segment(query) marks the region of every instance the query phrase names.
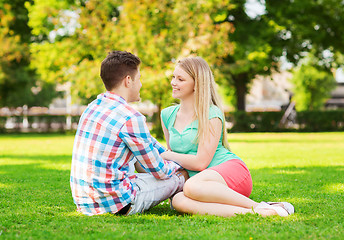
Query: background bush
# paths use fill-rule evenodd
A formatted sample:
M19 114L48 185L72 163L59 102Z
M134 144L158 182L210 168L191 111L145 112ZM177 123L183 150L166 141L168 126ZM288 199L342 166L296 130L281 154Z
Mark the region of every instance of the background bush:
M283 112L252 112L239 111L235 112L226 114L226 120L233 123L233 127L230 130L233 132L266 132L281 131L278 126L281 119L283 115Z
M344 131L344 110L332 110L330 111L301 111L296 113L295 124L288 127L280 124L280 122L283 116L284 112L248 112L240 111L225 113L226 121L232 123L232 127L228 128L232 132L277 132L300 131L308 132L331 131ZM30 132L65 132L66 120L66 115L39 115L37 116L28 116ZM9 132L20 132L20 126L23 120L23 116L13 116L15 125L14 129L5 129L6 119L9 117L0 116L0 133ZM75 130L79 120L80 116L72 116L73 129ZM153 117L147 116L147 122L151 125ZM34 123L38 124L38 127L33 128Z
M336 111L302 111L297 113L297 122L299 123L299 127L301 130L314 132L321 131L343 131L344 129L344 111L342 110L338 110Z
M239 111L230 113L226 113L226 121L233 123L233 127L229 130L232 132L266 132L297 131L308 131L312 132L325 131L344 131L344 110L332 110L330 111L303 111L297 112L295 122L296 120L296 124L292 127L287 127L279 124L284 112L249 112Z

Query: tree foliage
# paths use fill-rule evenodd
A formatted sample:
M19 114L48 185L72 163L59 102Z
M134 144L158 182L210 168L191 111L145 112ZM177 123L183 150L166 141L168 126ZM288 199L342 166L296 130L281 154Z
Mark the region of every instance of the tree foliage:
M313 1L291 0L271 1L273 0L257 1L266 10L255 15L249 14L247 0L163 0L143 1L127 0L28 0L2 0L0 4L0 43L4 46L0 50L0 105L19 105L38 102L45 89L52 91L54 84L68 81L72 83L72 94L86 103L104 90L99 77L99 66L106 53L114 49L131 51L142 59L142 97L162 107L172 103L169 80L175 63L179 58L195 54L202 56L210 63L220 84L226 88L227 92L236 95L236 105L239 110L245 110L245 95L248 91L252 80L257 75L268 75L273 71L279 71L281 55L296 65L310 51L320 60L315 63L327 71L343 63L344 33L344 4L343 0ZM33 94L32 88L41 90L38 95ZM48 102L50 98L43 98L42 102Z
M331 0L325 1L321 0L311 1L306 1L296 0L294 1L286 0L280 1L266 1L268 16L280 25L284 26L284 30L281 33L283 37L283 47L284 55L288 60L296 65L300 62L301 65L294 70L294 75L292 81L294 84L294 100L296 100L298 110L313 110L320 109L325 101L330 95L331 90L335 87L335 81L331 72L333 68L339 68L343 63L344 41L344 26L342 23L344 20L344 2L340 0Z
M283 40L285 55L289 61L296 63L305 56L305 52L312 52L318 59L324 59L323 51L328 50L334 53L338 51L343 53L344 49L344 35L342 34L344 30L343 19L344 21L344 2L341 0L317 0L313 1L293 0L280 0L282 1L266 0L266 7L269 18L273 19L278 24L284 27L284 29L281 33ZM331 62L335 64L335 61Z
M274 47L276 39L276 37L282 26L279 26L264 15L253 18L248 15L245 7L246 1L240 0L233 0L232 2L235 6L234 8L228 10L226 20L232 23L234 27L234 31L229 32L229 39L234 46L233 51L225 57L223 62L221 65L221 69L226 77L225 80L224 85L230 87L234 87L236 96L235 103L237 110L245 110L245 96L249 89L249 85L256 75L267 75L271 73L271 70L278 69L279 56L281 55L283 49Z
M170 84L170 79L175 62L180 58L195 54L203 56L210 64L214 64L231 50L227 34L231 27L229 23L218 25L214 24L214 20L222 10L232 6L226 1L184 1L180 0L176 1L163 0L157 1L136 1L132 0L122 1L105 0L101 1L93 0L82 2L61 1L57 3L38 0L32 5L27 5L30 15L30 25L37 37L45 40L32 46L33 63L46 81L72 82L72 92L80 98L89 101L104 90L99 75L100 64L107 52L114 49L131 51L142 59L141 71L143 87L141 95L143 99L149 100L156 104L159 109L171 103ZM157 117L155 126L160 126L159 116ZM77 21L73 26L68 25L73 19ZM72 11L75 15L66 20ZM50 38L52 33L55 33L54 39Z
M26 105L31 106L35 105L44 106L48 105L55 96L54 84L50 84L40 80L36 74L34 69L30 68L30 52L29 52L31 37L31 31L27 24L28 20L27 11L24 5L24 0L9 1L5 0L0 2L0 15L1 19L0 26L0 42L1 46L0 51L0 106L5 106L14 107Z
M214 64L220 58L230 51L230 45L228 41L227 33L230 28L230 24L222 25L215 25L211 13L210 9L214 10L229 6L227 4L220 5L204 1L142 1L141 5L134 1L127 1L123 6L123 13L120 17L119 27L131 38L126 40L129 45L127 49L131 49L141 57L143 64L143 86L142 97L149 99L157 105L160 113L161 108L167 106L173 101L170 92L170 80L175 63L179 58L188 56L194 54L204 57L210 64ZM158 116L154 125L158 127L156 133L161 132Z
M335 88L336 82L332 74L320 67L316 63L317 59L309 55L306 62L302 64L294 70L292 79L291 80L294 85L294 89L293 90L294 94L293 99L296 103L296 108L298 111L315 110L319 110L323 107L325 102L330 96L331 91Z
M232 0L231 2L235 7L228 9L225 21L232 23L234 27L234 31L229 32L229 38L234 47L233 51L225 58L222 66L225 77L224 85L235 88L236 100L236 105L238 110L245 110L245 94L248 92L251 81L257 75L268 75L273 71L279 70L281 65L281 56L296 65L301 60L307 55L307 52L312 52L320 60L316 63L322 65L327 65L326 70L329 71L330 67L338 67L338 58L344 50L344 26L342 23L344 20L344 4L343 0L315 1L291 0L273 1L275 0L257 1L265 10L258 14L254 15L250 15L247 6L247 0ZM326 50L334 56L330 59L326 54Z

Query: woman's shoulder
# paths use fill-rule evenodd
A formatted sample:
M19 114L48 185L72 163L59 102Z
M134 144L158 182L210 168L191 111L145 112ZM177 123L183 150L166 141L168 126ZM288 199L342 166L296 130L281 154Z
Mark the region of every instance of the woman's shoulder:
M172 114L173 116L174 114L177 110L178 110L180 105L174 105L169 107L168 107L162 110L161 113L161 117L163 121L164 122L166 127L168 126L168 122L170 122Z
M179 109L179 105L174 105L170 106L166 108L161 111L161 114L168 115L172 114L175 110L177 110L178 107Z
M215 105L211 105L209 111L209 119L215 118L217 117L221 119L222 121L223 119L224 114L223 112L219 107Z

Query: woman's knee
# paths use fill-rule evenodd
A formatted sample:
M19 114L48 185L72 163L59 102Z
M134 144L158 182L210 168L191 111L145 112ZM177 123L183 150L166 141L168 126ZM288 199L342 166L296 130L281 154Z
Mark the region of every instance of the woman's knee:
M200 182L195 178L190 178L189 180L185 182L183 189L184 195L190 198L195 199L200 192L202 191Z
M183 192L178 192L172 199L172 204L173 208L179 212L187 212L186 209L187 205L187 201L188 199L184 196Z

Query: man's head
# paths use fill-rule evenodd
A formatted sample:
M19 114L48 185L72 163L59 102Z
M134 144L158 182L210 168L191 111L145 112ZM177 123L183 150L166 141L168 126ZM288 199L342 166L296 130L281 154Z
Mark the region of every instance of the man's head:
M136 75L139 73L139 67L141 60L136 56L128 52L124 51L111 51L107 56L102 62L100 75L107 90L110 91L114 89L119 86L122 82L122 80L128 76L130 76L132 80L135 80Z

